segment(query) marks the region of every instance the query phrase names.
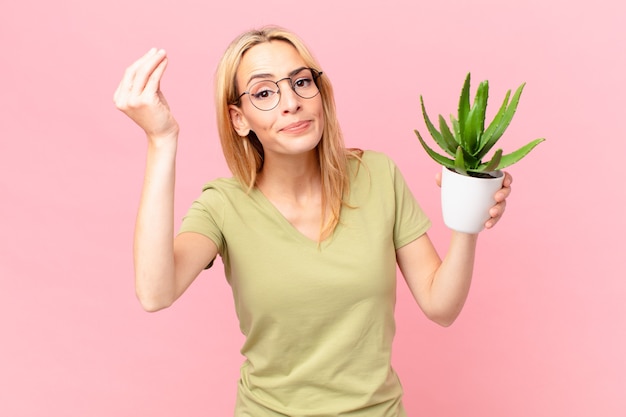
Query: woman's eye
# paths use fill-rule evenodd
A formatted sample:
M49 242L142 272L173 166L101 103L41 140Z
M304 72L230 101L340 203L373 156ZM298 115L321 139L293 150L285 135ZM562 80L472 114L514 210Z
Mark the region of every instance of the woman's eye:
M274 93L274 91L267 89L263 90L261 90L256 92L252 94L255 99L262 100L270 98Z
M294 82L294 86L297 88L305 88L311 85L312 79L308 78L299 78Z

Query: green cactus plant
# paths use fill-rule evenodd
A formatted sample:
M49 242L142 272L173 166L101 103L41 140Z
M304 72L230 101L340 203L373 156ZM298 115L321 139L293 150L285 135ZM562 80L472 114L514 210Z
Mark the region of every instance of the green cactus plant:
M444 118L439 114L439 131L428 117L422 96L420 95L421 108L427 129L434 140L450 157L447 157L436 152L427 145L417 129L414 130L420 142L430 157L438 163L463 175L482 177L489 176L489 172L500 170L517 162L527 155L531 150L545 139L539 138L527 144L514 152L504 155L502 149L497 149L487 162L483 162L487 154L499 140L510 123L516 111L522 91L526 83L521 84L511 98L511 89L507 92L502 105L489 126L485 130L485 122L489 85L487 80L480 82L473 103L470 108L470 73L468 73L461 92L458 108L458 118L450 115L451 129Z

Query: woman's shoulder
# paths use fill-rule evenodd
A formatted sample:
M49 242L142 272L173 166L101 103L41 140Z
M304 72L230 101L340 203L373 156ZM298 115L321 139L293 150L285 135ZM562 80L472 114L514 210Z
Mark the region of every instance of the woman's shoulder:
M235 178L231 177L232 178L217 178L205 183L202 187L202 191L195 201L206 206L221 206L224 204L231 204L236 205L248 197L248 194L239 181Z
M372 150L364 150L362 156L363 159L368 161L372 161L374 163L393 163L392 159L386 154L380 151Z
M353 157L351 163L357 166L362 165L370 171L377 171L382 170L384 171L395 170L395 162L386 154L382 152L374 150L361 150L357 155L359 156Z
M233 177L225 178L220 177L212 180L204 184L201 191L205 192L209 190L215 190L225 192L234 192L243 191L241 184L237 179Z

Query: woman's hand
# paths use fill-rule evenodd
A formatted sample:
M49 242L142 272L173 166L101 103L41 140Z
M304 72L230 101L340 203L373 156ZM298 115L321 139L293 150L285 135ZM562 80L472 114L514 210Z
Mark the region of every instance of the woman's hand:
M512 177L509 173L505 171L504 174L505 175L502 187L494 196L496 203L489 211L491 218L486 221L485 227L487 229L493 228L502 216L506 208L506 200L511 192ZM436 174L436 182L438 186L441 186L442 173L440 172Z
M164 137L176 137L179 129L178 124L171 113L169 106L160 89L160 82L168 62L165 50L153 48L127 68L121 81L114 95L114 100L116 107L128 116L144 130L151 141Z
M506 200L511 192L512 176L508 172L504 172L505 177L504 178L502 188L498 191L496 193L494 197L496 204L490 208L489 213L491 217L485 224L485 228L489 229L495 226L502 216L506 208Z

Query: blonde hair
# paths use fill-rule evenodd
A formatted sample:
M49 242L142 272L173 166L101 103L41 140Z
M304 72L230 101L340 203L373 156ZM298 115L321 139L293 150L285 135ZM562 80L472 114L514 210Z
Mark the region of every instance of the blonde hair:
M270 26L255 30L251 30L242 34L229 45L217 67L215 82L215 94L218 130L225 159L233 175L250 191L256 184L257 175L263 168L263 148L253 131L246 137L239 136L230 121L229 104L238 104L239 92L237 88L236 74L243 56L247 51L256 45L273 41L283 41L292 45L309 67L320 70L318 63L300 38L285 29L275 26ZM320 241L331 234L339 222L340 212L349 190L348 158L353 157L360 159L361 150L346 150L337 117L332 86L325 74L316 80L321 95L325 123L320 141L317 148L321 174L322 194L322 223L320 227Z

